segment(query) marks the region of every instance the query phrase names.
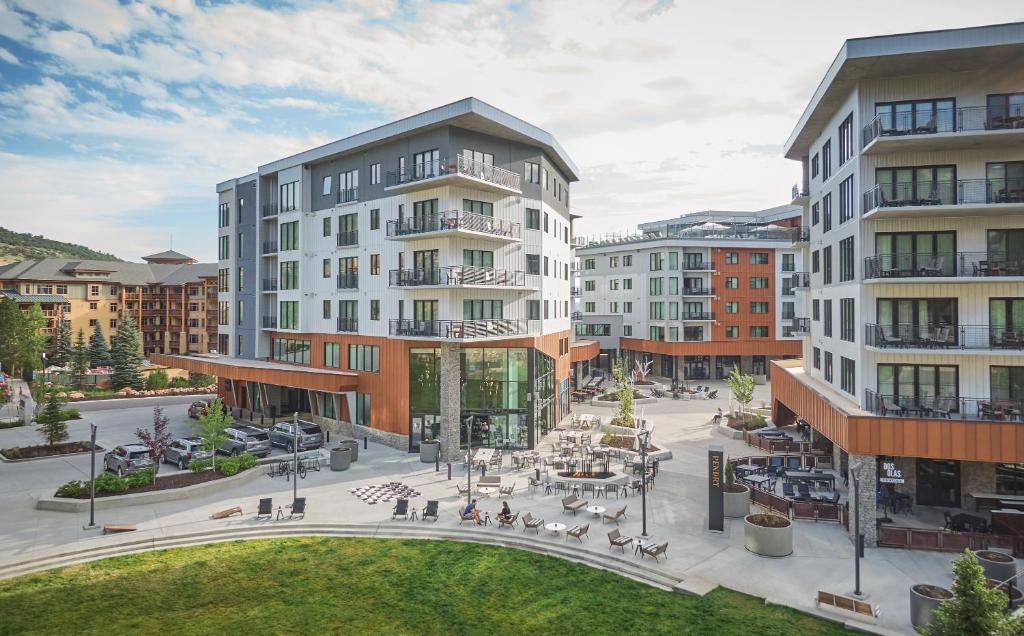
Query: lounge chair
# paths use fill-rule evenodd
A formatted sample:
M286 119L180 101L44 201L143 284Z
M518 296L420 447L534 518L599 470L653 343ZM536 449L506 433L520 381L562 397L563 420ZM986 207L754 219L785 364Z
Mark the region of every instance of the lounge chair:
M502 496L514 497L515 481L508 487L503 486L499 488L499 494Z
M615 529L607 533L610 544L609 550L613 547L619 547L624 554L625 547L633 543L633 537L622 536L618 529Z
M459 525L461 526L463 523L468 522L472 524L477 522L473 519L472 515L468 515L464 514L460 508L459 513Z
M570 495L567 497L562 498L563 513L568 511L573 513L574 516L579 509L584 508L588 505L588 501L580 499L575 495Z
M931 276L942 276L944 269L944 264L945 256L940 256L933 259L928 265L921 268L922 275Z
M409 500L404 498L397 499L397 501L392 514L392 519L401 516L408 520L409 514Z
M576 526L566 531L566 540L570 537L576 538L582 544L582 538L586 536L589 529L589 523L580 526Z
M300 497L296 498L291 506L291 511L289 515L289 519L293 518L297 516L305 517L306 497Z
M656 545L646 545L641 547L641 559L645 556L649 556L658 560L659 556L665 555L667 560L667 549L668 543L664 542Z
M809 499L811 495L810 492L810 486L806 483L800 483L796 485L800 496Z
M421 519L426 521L427 517L432 517L436 523L438 516L438 508L439 502L436 500L428 500L426 506L422 509Z
M890 346L898 346L903 344L903 339L896 335L887 335L881 325L876 325L875 329L876 331L876 337L877 345L885 347Z
M456 487L459 495L464 495L469 494L470 490L469 486L460 482L456 482Z
M791 498L795 498L796 494L792 483L787 481L783 483L783 493L784 497Z
M609 521L615 522L617 524L621 519L625 518L627 506L621 508L613 511L609 511L603 514L602 522Z
M539 530L544 524L544 519L534 518L531 513L527 512L523 517L524 533L530 529L534 529L539 535Z
M507 519L501 517L497 517L499 524L499 529L507 525L512 529L518 521L519 513L515 513Z
M718 389L711 391L707 394L707 399L716 399L718 394Z
M261 498L259 501L256 519L259 519L263 517L270 518L273 516L273 509L272 498Z

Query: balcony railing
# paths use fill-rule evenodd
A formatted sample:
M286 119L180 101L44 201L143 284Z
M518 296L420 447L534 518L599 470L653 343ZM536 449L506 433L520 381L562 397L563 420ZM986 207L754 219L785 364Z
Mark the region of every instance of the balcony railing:
M276 216L278 213L278 206L277 202L270 202L262 205L261 216L266 217Z
M709 321L714 320L714 312L684 312L681 316L682 321Z
M900 182L892 184L878 184L864 193L863 213L879 208L900 207L915 207L945 205L973 205L1024 202L1024 179L1016 178L1001 178L999 179L966 179L918 183Z
M806 272L796 272L791 275L792 287L794 289L810 289L810 274Z
M899 253L888 253L864 258L864 279L891 279L933 277L991 277L1024 276L1024 254L1016 255L982 252L946 252L917 254Z
M571 320L576 321L581 321L583 318L583 312L579 311L575 311L571 313Z
M791 227L773 227L746 225L737 225L719 228L708 228L698 225L689 227L652 231L643 234L625 235L613 235L602 238L589 239L587 248L628 244L677 238L685 239L736 241L772 241L796 243L810 241L810 228L805 226Z
M358 231L354 230L353 231L341 232L337 233L337 247L353 246L358 244Z
M410 320L406 319L396 320L392 319L390 323L390 335L395 336L466 340L473 339L525 335L528 331L527 320L501 319L479 320Z
M521 189L521 175L486 163L474 161L459 154L454 163L444 159L414 164L411 170L401 171L391 171L386 174L386 186L391 187L439 177L451 174L459 174L478 179L517 191Z
M525 273L521 271L498 269L464 265L439 268L396 269L389 272L389 282L391 286L472 286L476 285L502 287L511 287L524 286L526 282Z
M1007 109L982 106L941 109L933 110L926 120L920 113L910 112L878 115L862 129L864 147L878 137L900 137L916 135L1024 128L1024 105L1014 104Z
M262 254L266 255L270 254L274 254L278 252L278 243L273 241L266 241L262 243Z
M810 335L810 318L793 318L791 323L792 329L792 333L795 335Z
M714 265L712 261L690 262L686 262L684 258L682 265L682 271L714 271Z
M339 273L337 276L337 289L354 289L358 288L358 275L357 271L352 273Z
M950 350L962 349L981 350L1024 350L1024 327L1018 328L1002 326L978 325L955 325L932 323L901 323L897 324L865 324L865 345L883 348L904 348Z
M571 240L572 247L579 248L586 247L588 243L586 238L581 236L574 236Z
M337 203L342 204L357 201L359 200L359 191L357 187L353 187L355 188L340 189L337 194Z
M808 196L807 190L802 188L799 184L793 184L791 191L791 200L795 200L800 197L804 197Z
M337 332L358 332L358 319L346 317L337 317Z
M1010 421L1021 422L1024 411L1024 400L1013 399L976 398L953 396L916 396L881 394L868 388L865 392L865 410L877 415L888 417L901 417L990 421Z
M399 237L429 232L450 231L457 231L462 230L497 235L517 239L521 237L521 227L518 223L479 214L457 210L453 210L435 214L411 217L392 221L388 221L388 237Z
M278 279L262 279L262 291L278 291Z
M710 296L714 295L714 288L709 287L707 288L684 288L682 294L684 296Z
M578 297L582 296L582 289L578 287L571 287L570 291L572 297Z
M262 324L263 328L268 329L277 329L277 316L262 316Z

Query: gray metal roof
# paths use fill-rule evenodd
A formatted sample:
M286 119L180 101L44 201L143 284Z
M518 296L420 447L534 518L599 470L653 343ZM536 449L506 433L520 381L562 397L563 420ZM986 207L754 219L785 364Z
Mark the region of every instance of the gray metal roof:
M192 261L196 260L189 256L173 250L167 250L162 252L142 257L144 261L157 260L180 260Z
M217 263L176 264L140 263L45 258L21 261L0 267L0 280L74 282L112 282L122 284L180 284L188 282L198 282L201 277L217 276ZM87 272L110 272L107 277L77 277L72 273L76 270Z
M68 299L64 295L48 294L23 294L16 291L8 290L0 290L0 297L4 297L9 298L19 303L67 303Z

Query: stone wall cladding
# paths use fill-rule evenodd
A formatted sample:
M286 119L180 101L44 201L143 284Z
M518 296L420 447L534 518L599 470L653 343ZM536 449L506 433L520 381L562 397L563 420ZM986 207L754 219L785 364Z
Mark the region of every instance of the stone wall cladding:
M865 547L873 547L877 545L877 528L876 521L877 517L876 500L877 476L877 458L873 455L860 455L850 454L848 460L850 469L860 461L863 465L860 474L859 502L860 528L865 538ZM856 530L853 521L854 517L853 486L853 476L851 471L849 478L851 503L849 535L855 542Z
M971 493L996 493L996 472L994 463L978 462L961 462L961 505L966 508L969 504L972 509L976 509L974 499L967 496Z
M409 440L408 436L383 431L345 421L336 420L319 416L312 416L312 420L319 425L326 431L330 431L333 437L332 442L336 442L342 439L355 439L361 441L364 437L368 437L370 441L403 451L407 451L409 447Z
M447 463L457 463L459 459L461 416L461 383L460 350L459 345L445 343L440 346L440 410L441 422L440 445L440 461Z

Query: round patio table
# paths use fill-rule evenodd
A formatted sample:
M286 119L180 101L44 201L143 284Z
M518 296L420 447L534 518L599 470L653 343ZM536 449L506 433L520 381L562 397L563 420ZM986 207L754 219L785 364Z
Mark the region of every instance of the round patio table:
M556 522L552 522L545 525L545 529L551 532L557 536L561 532L565 530L567 526L565 524Z
M478 491L481 495L489 497L499 490L493 487L478 487Z
M587 506L586 510L591 513L592 513L594 517L598 517L606 511L606 507L595 505Z

